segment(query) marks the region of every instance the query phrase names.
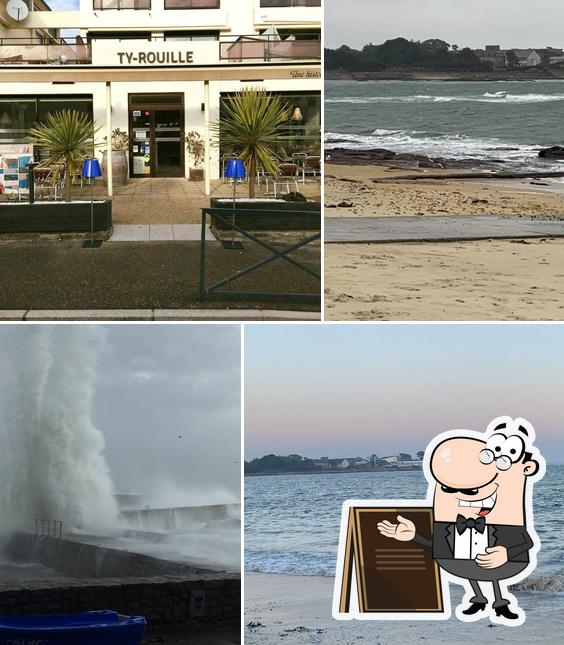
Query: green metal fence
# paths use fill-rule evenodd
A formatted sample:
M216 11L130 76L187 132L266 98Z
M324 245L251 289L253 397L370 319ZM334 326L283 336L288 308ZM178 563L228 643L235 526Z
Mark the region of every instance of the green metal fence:
M303 302L321 302L321 273L291 256L291 254L321 239L321 211L294 211L268 210L267 215L274 220L278 219L301 217L310 224L311 228L305 231L303 239L278 249L271 243L259 238L249 228L245 228L236 222L236 215L265 215L257 209L205 208L202 211L200 248L200 298L204 300L213 296L287 300ZM226 229L237 233L266 250L270 255L242 269L236 271L210 284L206 284L206 228L208 216L213 217L217 223L224 225ZM291 292L226 290L222 288L238 279L257 271L280 258L294 267L319 280L320 288L319 293ZM317 222L320 230L315 230ZM229 249L225 253L233 253Z

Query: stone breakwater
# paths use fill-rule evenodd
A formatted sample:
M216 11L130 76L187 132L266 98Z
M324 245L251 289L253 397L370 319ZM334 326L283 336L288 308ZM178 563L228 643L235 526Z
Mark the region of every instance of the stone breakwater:
M235 622L240 619L241 603L241 582L239 576L205 577L154 576L143 578L130 577L124 578L99 578L54 582L38 582L16 585L0 585L0 615L19 615L73 613L91 610L112 609L127 615L144 615L150 625L179 624L188 622L207 623L222 623Z
M193 566L187 563L171 561L131 552L76 541L22 533L17 533L9 540L4 549L5 554L14 561L25 562L35 562L68 575L83 577L147 576L160 575L190 575L209 574L212 570Z

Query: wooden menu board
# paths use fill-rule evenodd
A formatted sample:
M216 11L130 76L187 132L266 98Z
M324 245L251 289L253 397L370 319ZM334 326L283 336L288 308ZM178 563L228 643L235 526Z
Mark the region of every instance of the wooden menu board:
M414 612L444 614L444 607L439 567L432 557L432 550L413 541L403 542L383 536L377 528L377 523L384 520L396 523L398 514L413 521L419 534L430 539L432 535L433 514L431 508L419 507L405 507L385 508L351 506L348 510L348 521L343 566L337 575L342 576L339 606L339 614L346 614L350 611L354 567L359 612L363 614L406 613Z

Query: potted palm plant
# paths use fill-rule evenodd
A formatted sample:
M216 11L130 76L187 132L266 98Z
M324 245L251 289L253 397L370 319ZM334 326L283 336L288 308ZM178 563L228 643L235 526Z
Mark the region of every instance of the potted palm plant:
M112 162L112 177L114 186L125 186L128 182L128 165L127 152L129 149L130 138L126 131L116 128L111 132ZM104 178L104 185L107 185L107 150L103 150L102 167ZM104 141L107 142L107 137L104 137Z
M100 129L86 114L73 110L65 110L48 114L44 123L35 123L27 134L27 140L37 148L45 150L48 156L37 165L43 167L55 168L63 164L65 169L64 196L66 201L71 201L71 186L73 176L80 173L84 159L91 155L93 150L101 144L95 142L95 135ZM53 177L54 181L58 173L54 172Z
M189 168L189 177L190 181L203 181L204 178L202 165L204 160L205 152L205 144L200 134L195 131L190 131L185 136L185 142L187 151L192 157L194 166Z
M280 131L290 118L291 114L290 110L281 97L272 95L264 90L252 88L245 88L226 99L218 122L211 124L214 145L220 145L226 153L239 156L243 160L249 179L249 198L255 198L255 179L258 168L262 167L266 173L276 174L278 167L277 159L283 154L280 142Z

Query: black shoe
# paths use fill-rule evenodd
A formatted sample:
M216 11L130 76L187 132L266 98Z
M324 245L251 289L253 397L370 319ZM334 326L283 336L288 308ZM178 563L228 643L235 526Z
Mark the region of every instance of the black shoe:
M462 611L463 614L468 615L472 615L477 613L477 612L485 610L486 604L487 603L477 603L475 602L471 604L471 606L467 609Z
M502 616L506 618L511 620L519 618L518 614L514 613L509 609L508 605L504 605L504 606L496 608L495 609L496 616Z

